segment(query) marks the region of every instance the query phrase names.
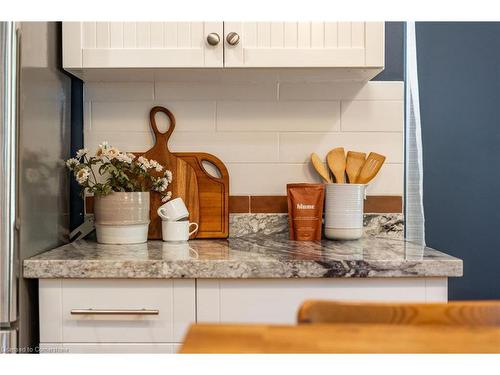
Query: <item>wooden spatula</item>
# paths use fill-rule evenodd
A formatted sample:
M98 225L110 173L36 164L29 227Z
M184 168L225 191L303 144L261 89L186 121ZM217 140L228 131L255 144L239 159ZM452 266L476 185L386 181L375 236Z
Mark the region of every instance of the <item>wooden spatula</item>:
M343 147L339 147L330 151L327 155L327 162L328 166L332 172L335 177L336 183L345 183L345 179L346 159L345 152Z
M366 158L366 154L361 152L348 151L347 155L346 164L346 172L350 183L355 183L359 175L361 169L365 162Z
M315 169L319 175L323 178L325 182L330 183L332 182L330 175L328 170L324 164L316 153L312 153L311 156L311 161Z
M386 159L385 156L372 152L371 152L368 157L363 166L356 181L356 183L362 184L366 184L372 180L377 174Z

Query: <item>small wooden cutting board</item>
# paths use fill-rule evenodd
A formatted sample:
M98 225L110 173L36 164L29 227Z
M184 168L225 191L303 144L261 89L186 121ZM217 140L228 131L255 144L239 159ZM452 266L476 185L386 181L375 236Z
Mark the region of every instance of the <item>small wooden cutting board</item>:
M198 152L183 152L173 154L188 163L194 170L196 174L198 184L199 204L199 229L195 237L198 238L227 238L229 234L229 174L227 169L221 160L211 154ZM205 161L210 164L219 172L217 177L207 171L204 165Z

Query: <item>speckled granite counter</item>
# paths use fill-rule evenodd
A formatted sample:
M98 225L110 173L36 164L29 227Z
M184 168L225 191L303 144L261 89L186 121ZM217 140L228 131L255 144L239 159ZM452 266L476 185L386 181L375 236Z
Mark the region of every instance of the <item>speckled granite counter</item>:
M31 278L323 278L346 277L455 277L462 276L462 260L430 248L395 239L365 236L362 240L339 242L335 241L309 242L295 242L278 235L249 235L225 240L197 240L182 244L169 244L159 241L136 245L104 245L88 241L78 241L44 253L24 261L24 277Z

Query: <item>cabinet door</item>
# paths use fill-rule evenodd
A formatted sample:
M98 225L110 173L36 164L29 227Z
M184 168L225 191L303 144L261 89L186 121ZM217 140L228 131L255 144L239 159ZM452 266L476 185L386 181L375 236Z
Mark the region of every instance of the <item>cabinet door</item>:
M224 22L224 55L225 67L384 67L384 22ZM236 33L240 36L238 44L232 45L225 39L231 33Z
M63 67L67 69L96 68L152 68L203 67L223 67L223 22L63 22ZM211 33L217 33L222 41L216 45L207 44L207 36Z
M320 278L313 279L197 279L197 322L246 323L289 324L296 323L298 309L305 300L312 299L317 299L343 301L378 301L447 302L447 278Z

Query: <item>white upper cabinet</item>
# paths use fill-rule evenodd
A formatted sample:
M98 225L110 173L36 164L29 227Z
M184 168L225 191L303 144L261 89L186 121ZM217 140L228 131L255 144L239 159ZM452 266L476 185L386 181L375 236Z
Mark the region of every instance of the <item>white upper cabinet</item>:
M225 39L224 56L225 67L358 67L363 68L384 66L384 22L224 22Z
M223 45L222 41L223 29L223 22L63 22L63 66L67 69L98 68L173 68L196 67L223 67ZM220 43L213 45L209 44L207 38L209 34L220 35Z
M170 68L331 68L364 76L368 79L384 68L384 22L63 22L63 68L83 78L88 73L113 68L156 68L151 70Z

